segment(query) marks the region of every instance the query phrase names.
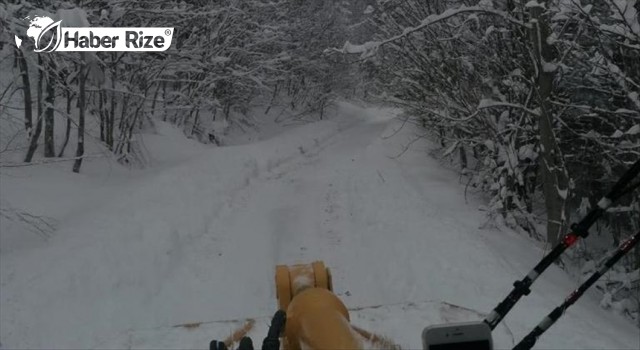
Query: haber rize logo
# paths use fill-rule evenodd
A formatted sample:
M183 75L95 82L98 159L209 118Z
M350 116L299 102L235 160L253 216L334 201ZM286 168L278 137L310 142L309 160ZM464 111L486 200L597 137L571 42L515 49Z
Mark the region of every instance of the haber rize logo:
M149 27L62 27L62 20L56 21L46 16L25 17L29 24L26 35L34 41L34 52L70 51L165 51L170 47L173 35L173 28ZM15 40L17 47L20 48L23 40L16 35Z
M58 47L61 41L61 30L60 21L55 22L50 18L46 16L36 16L32 19L26 17L25 20L30 20L29 27L27 30L26 35L34 40L35 46L35 52L48 52L55 51ZM55 29L56 33L52 33L50 40L46 46L40 47L43 35L44 34L50 31ZM17 36L15 36L16 44L18 48L21 46L22 40Z

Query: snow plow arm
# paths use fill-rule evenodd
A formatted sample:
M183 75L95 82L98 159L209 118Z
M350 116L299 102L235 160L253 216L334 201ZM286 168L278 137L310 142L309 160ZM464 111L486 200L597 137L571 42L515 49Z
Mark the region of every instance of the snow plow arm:
M279 308L286 311L286 323L283 342L286 350L315 349L363 349L360 336L350 324L348 309L332 291L331 274L322 262L316 261L309 265L294 265L290 267L280 265L276 267L276 288Z
M267 335L262 344L262 350L313 350L364 349L366 343L367 347L383 348L393 350L400 350L398 346L386 338L351 325L348 309L332 291L332 281L330 272L320 260L310 264L294 265L290 266L280 265L276 266L275 282L279 309L274 315ZM226 350L238 344L237 350L254 350L253 343L247 335L252 327L245 327L224 342L213 340L210 344L210 350Z

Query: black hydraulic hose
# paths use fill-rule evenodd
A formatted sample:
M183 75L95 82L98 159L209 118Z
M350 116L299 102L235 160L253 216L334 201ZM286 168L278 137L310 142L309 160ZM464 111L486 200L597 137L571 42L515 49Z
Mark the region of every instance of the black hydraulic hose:
M629 168L607 194L598 202L597 206L593 209L579 222L571 226L571 232L563 237L561 241L521 280L514 283L514 287L505 299L497 305L495 309L490 313L484 321L493 330L513 307L518 302L521 297L530 294L530 287L534 282L566 249L570 247L580 238L586 238L589 234L588 230L603 214L611 205L615 201L625 194L631 192L636 184L629 185L632 181L640 172L640 159Z
M561 305L557 307L550 313L526 336L512 349L514 350L529 350L534 346L538 338L556 322L572 304L574 304L584 293L588 289L620 259L634 247L640 240L640 231L620 245L610 256L600 269L594 273L581 285L569 295Z

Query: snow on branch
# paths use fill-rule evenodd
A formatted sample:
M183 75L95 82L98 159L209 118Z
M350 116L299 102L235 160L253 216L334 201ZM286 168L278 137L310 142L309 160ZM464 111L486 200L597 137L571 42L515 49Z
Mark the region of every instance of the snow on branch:
M561 102L562 101L551 100L552 104L563 107L568 108L578 109L590 112L594 112L610 114L614 114L629 115L631 116L636 115L640 115L640 111L631 110L629 109L619 108L615 110L610 110L602 108L590 106L591 105L577 104L572 104Z
M513 24L527 28L531 28L531 25L517 19L511 16L506 12L494 9L485 5L471 6L462 5L461 7L449 9L439 14L432 14L422 20L420 24L414 27L408 27L404 29L402 33L381 41L371 41L360 45L356 45L346 42L342 49L334 48L326 50L324 52L337 52L351 54L360 54L363 58L369 56L381 46L397 41L413 33L424 29L434 24L444 21L448 19L465 13L478 14L478 13L492 15L500 17Z
M348 41L346 41L341 51L342 53L353 54L360 54L374 51L381 43L376 41L367 42L361 45L353 44Z
M496 107L501 107L516 108L524 111L535 116L540 116L540 114L537 110L533 110L529 109L522 105L505 102L486 99L482 99L479 104L477 108L479 109L484 109Z
M537 7L545 9L545 4L543 3L539 3L539 2L535 0L531 0L525 4L525 8L533 8Z

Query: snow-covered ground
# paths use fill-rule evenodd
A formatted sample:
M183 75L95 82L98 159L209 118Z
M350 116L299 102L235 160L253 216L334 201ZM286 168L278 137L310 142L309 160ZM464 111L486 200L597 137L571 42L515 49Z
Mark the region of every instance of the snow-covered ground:
M260 344L276 302L273 279L275 264L292 264L322 259L333 271L335 291L352 310L352 323L388 337L405 348L420 348L420 332L424 326L439 323L482 319L544 253L538 244L512 233L479 228L486 219L477 209L481 201L465 194L456 175L428 156L429 142L419 141L398 158L415 131L393 119L394 111L360 107L341 102L331 119L296 127L262 141L216 149L183 139L169 125L159 124L159 134L143 138L154 165L146 170L126 171L102 161L86 162L82 174L71 174L68 164L1 169L0 186L3 208L12 208L14 219L0 218L0 344L4 348L206 348L211 338L224 338L247 317L257 319L253 342ZM588 293L537 343L540 349L640 349L639 330L622 317L598 307L597 295ZM498 349L510 348L579 284L553 265L493 334ZM56 231L43 233L19 222L21 211L45 217ZM175 327L182 324L198 324L192 327Z

